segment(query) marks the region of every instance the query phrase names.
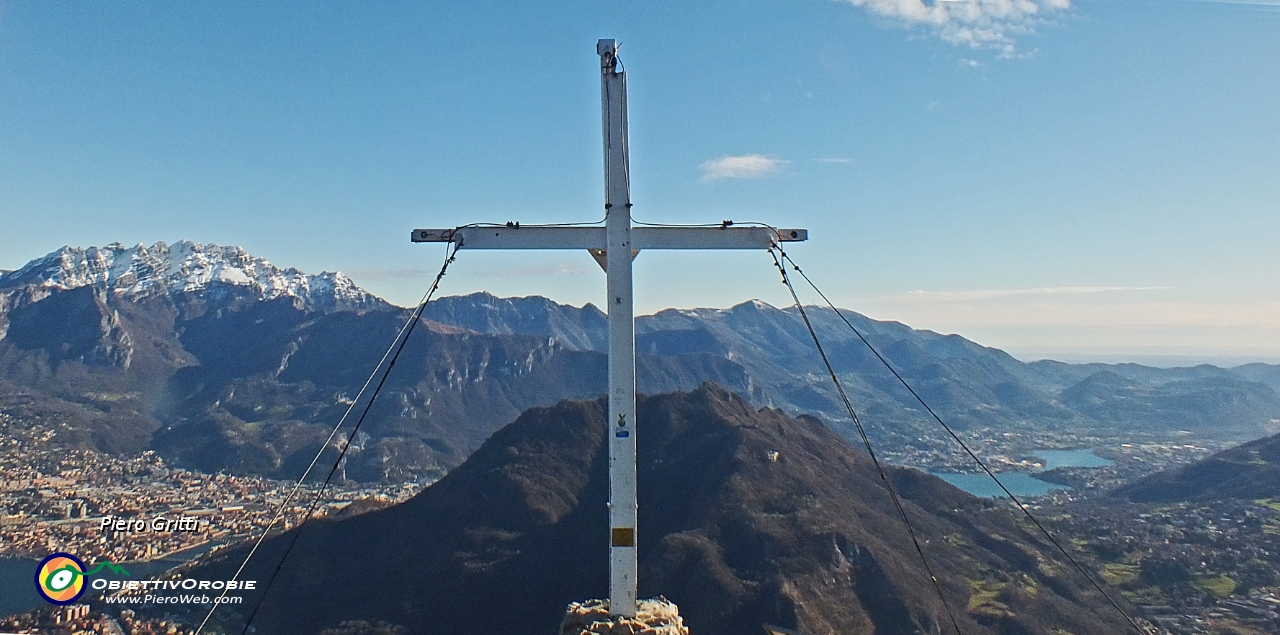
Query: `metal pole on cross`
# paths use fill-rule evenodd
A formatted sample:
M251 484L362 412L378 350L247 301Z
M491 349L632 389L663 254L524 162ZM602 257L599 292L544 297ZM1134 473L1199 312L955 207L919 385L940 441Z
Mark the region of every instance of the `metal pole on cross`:
M629 617L635 615L638 583L636 466L635 363L632 268L633 248L630 208L628 135L625 71L618 71L617 45L614 40L599 40L596 50L600 57L603 123L606 227L605 269L607 282L609 340L608 363L608 421L613 423L612 434L605 434L609 444L610 588L610 613Z
M597 43L601 71L606 227L522 226L517 222L489 226L469 225L452 229L414 229L412 242L450 242L460 249L587 249L606 271L609 336L608 367L608 418L610 550L609 612L616 616L631 617L636 615L638 583L638 527L636 451L637 438L632 260L643 249L768 249L779 243L807 240L806 229L778 229L766 226L734 227L728 220L717 226L681 227L632 227L630 209L626 73L619 66L617 42L604 38Z

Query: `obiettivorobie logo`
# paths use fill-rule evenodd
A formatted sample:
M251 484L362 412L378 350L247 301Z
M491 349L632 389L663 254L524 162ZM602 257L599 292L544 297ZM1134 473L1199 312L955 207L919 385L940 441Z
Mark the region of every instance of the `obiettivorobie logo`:
M240 590L247 591L256 590L256 580L203 580L188 578L160 580L126 580L98 578L87 584L85 578L107 569L117 575L131 576L124 568L109 561L103 561L91 570L87 570L83 562L71 553L59 552L46 557L37 567L35 581L38 593L48 602L58 605L72 604L83 596L87 588L111 592L102 598L108 604L238 604L244 601L242 596L227 595L226 591ZM169 596L150 593L156 591L191 591L223 591L219 596L184 594Z
M67 605L78 601L86 590L85 577L96 574L106 568L117 574L130 575L126 570L108 560L101 562L91 570L87 570L83 562L74 555L62 551L48 556L38 565L35 575L35 582L38 593L47 601L56 605Z

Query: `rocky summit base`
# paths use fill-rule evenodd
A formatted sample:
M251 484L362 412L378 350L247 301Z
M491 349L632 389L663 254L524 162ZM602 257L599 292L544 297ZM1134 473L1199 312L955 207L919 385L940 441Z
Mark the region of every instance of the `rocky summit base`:
M560 635L688 635L689 631L684 625L677 605L661 597L639 601L637 614L634 618L610 616L608 600L592 600L571 603L567 609L559 631Z

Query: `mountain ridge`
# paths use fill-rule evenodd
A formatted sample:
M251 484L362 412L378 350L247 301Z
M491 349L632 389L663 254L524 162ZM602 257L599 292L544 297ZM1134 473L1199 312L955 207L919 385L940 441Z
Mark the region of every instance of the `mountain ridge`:
M288 478L297 462L311 457L410 314L359 289L342 302L325 300L310 286L289 286L308 274L275 267L238 249L183 243L173 248L63 248L0 279L0 381L42 398L17 408L28 412L38 404L76 415L62 420L60 439L129 453L155 448L182 466L209 471L240 470ZM416 478L455 466L489 435L528 408L604 393L606 318L596 306L570 307L539 296L504 298L478 293L440 298L426 305L420 327L391 378L364 431L372 438L352 453L348 474L362 480ZM1157 439L1186 430L1201 436L1241 441L1256 438L1280 421L1280 396L1270 384L1274 367L1158 369L1134 365L1073 365L1056 362L1023 363L1004 352L968 340L842 311L931 405L957 430L1056 431L1104 436L1140 434ZM749 398L755 405L818 415L848 438L856 434L829 382L797 311L752 300L726 309L669 309L635 320L639 387L642 392L689 390L709 379ZM830 308L810 307L808 313L875 443L889 449L933 452L946 446L912 399ZM234 285L224 273L233 270L268 280ZM124 424L106 425L116 414Z
M118 242L100 248L64 246L13 271L0 274L0 289L26 286L39 288L69 290L84 287L103 289L132 300L165 293L172 295L214 293L219 285L251 290L263 301L284 297L294 298L310 309L323 310L389 308L390 304L357 286L349 277L337 272L307 274L292 268L282 269L261 258L252 256L241 247L196 243L183 240L171 245L162 241L148 247L141 244L129 248Z

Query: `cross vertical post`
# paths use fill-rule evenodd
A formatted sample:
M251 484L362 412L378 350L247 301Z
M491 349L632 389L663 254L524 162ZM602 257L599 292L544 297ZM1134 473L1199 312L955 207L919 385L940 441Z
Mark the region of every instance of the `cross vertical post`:
M807 241L806 229L784 229L763 225L736 228L731 220L712 226L632 228L629 175L626 73L619 67L617 42L607 38L597 42L601 74L606 226L531 226L509 221L504 225L475 224L445 229L413 229L410 239L416 243L453 243L459 249L563 249L586 250L605 268L607 280L608 352L608 410L605 437L608 444L610 548L610 611L613 616L632 617L637 613L638 580L635 339L634 334L632 259L640 250L769 249L782 242Z
M605 174L607 311L609 329L608 394L609 504L610 534L610 613L630 617L636 614L638 565L637 548L636 443L636 404L631 222L630 212L628 138L625 70L618 70L617 43L610 39L601 39L596 50L600 54Z

